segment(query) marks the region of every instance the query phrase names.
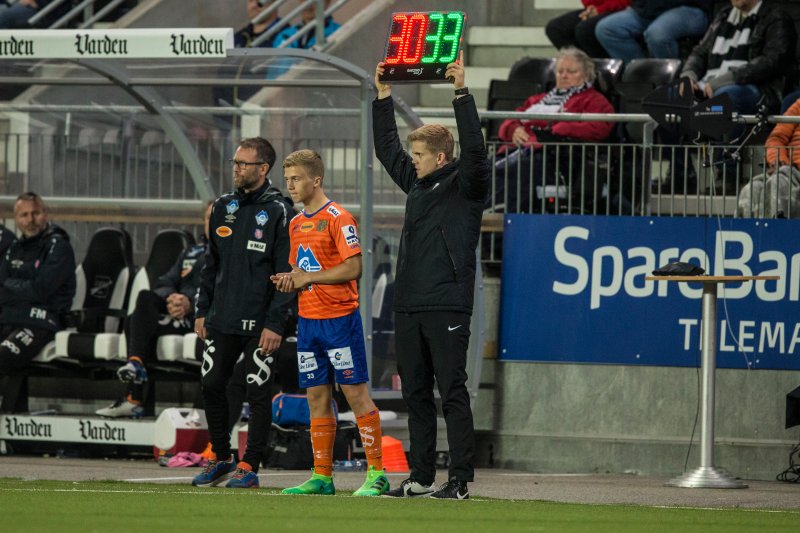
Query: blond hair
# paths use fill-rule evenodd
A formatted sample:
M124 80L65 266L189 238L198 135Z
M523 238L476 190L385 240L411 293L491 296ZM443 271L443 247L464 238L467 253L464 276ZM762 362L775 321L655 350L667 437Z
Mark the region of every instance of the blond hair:
M283 160L283 168L294 167L302 167L310 177L324 177L324 165L320 154L313 150L309 149L303 149L291 153Z
M445 126L438 124L427 124L413 131L408 135L407 139L409 143L417 141L423 141L429 150L437 154L444 153L446 162L453 161L454 141L452 134Z

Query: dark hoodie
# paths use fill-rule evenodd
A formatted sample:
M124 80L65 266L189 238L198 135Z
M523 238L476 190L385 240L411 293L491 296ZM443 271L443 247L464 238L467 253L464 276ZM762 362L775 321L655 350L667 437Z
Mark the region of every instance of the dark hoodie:
M281 335L297 295L277 292L269 277L277 272L290 272L288 222L295 215L290 205L277 189L270 187L268 180L262 187L247 194L241 189L217 199L213 206L209 230L210 237L196 302L196 318L206 317L205 326L227 334L259 337L263 327Z
M66 231L54 224L49 224L42 232L31 238L21 238L12 244L0 266L0 324L24 326L56 331L63 328L63 315L70 310L76 289L75 264L74 253Z

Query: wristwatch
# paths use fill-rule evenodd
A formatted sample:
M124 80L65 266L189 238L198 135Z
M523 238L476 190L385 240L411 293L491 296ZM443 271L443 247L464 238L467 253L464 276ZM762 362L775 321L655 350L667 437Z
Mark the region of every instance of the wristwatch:
M454 90L454 94L458 96L464 95L468 95L469 91L468 87L464 86L465 87L459 88Z

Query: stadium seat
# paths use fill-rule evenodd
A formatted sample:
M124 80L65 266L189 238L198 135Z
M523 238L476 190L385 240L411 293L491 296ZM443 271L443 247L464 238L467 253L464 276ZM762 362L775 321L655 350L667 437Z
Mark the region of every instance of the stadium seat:
M133 269L131 237L125 230L116 228L101 228L95 232L89 244L86 256L76 271L77 287L71 316L76 329L57 332L55 339L55 357L79 360L111 360L119 358L118 341L127 302L131 273Z
M615 83L615 91L619 97L618 111L622 113L643 113L642 100L657 87L671 82L676 79L680 71L681 61L677 59L651 59L634 59L624 69L621 80ZM626 124L622 134L625 139L632 142L642 142L644 124L637 123L635 124Z
M186 231L174 229L164 229L159 232L154 239L146 264L138 270L132 282L127 310L128 317L133 313L139 293L144 290L148 290L155 285L159 277L168 272L182 251L195 242L194 237ZM164 349L169 353L181 353L182 340L183 336L168 335L163 337L178 337L163 340ZM120 359L127 359L127 341L123 333L119 337L119 353ZM159 339L158 347L162 345L161 339ZM164 359L167 360L174 360L178 357ZM169 348L176 343L176 348Z
M490 83L488 95L487 110L508 111L513 111L518 107L523 104L528 97L534 94L541 93L544 89L544 85L538 82L504 80L492 79ZM499 141L498 132L503 119L488 119L485 124L486 128L487 138L490 141Z
M616 83L620 80L623 69L623 61L619 59L609 58L604 58L600 59L593 59L597 75L597 79L594 87L608 97L614 93Z
M513 81L532 82L541 84L542 88L539 92L550 89L555 83L555 70L556 58L538 58L524 57L513 64L509 73L508 80Z

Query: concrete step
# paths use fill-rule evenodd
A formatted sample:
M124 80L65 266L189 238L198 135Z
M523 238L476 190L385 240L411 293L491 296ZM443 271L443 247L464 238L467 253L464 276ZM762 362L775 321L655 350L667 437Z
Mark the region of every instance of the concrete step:
M553 57L556 51L545 34L543 27L487 27L474 27L469 30L468 37L467 64L478 66L509 67L519 59L525 56L538 57Z

